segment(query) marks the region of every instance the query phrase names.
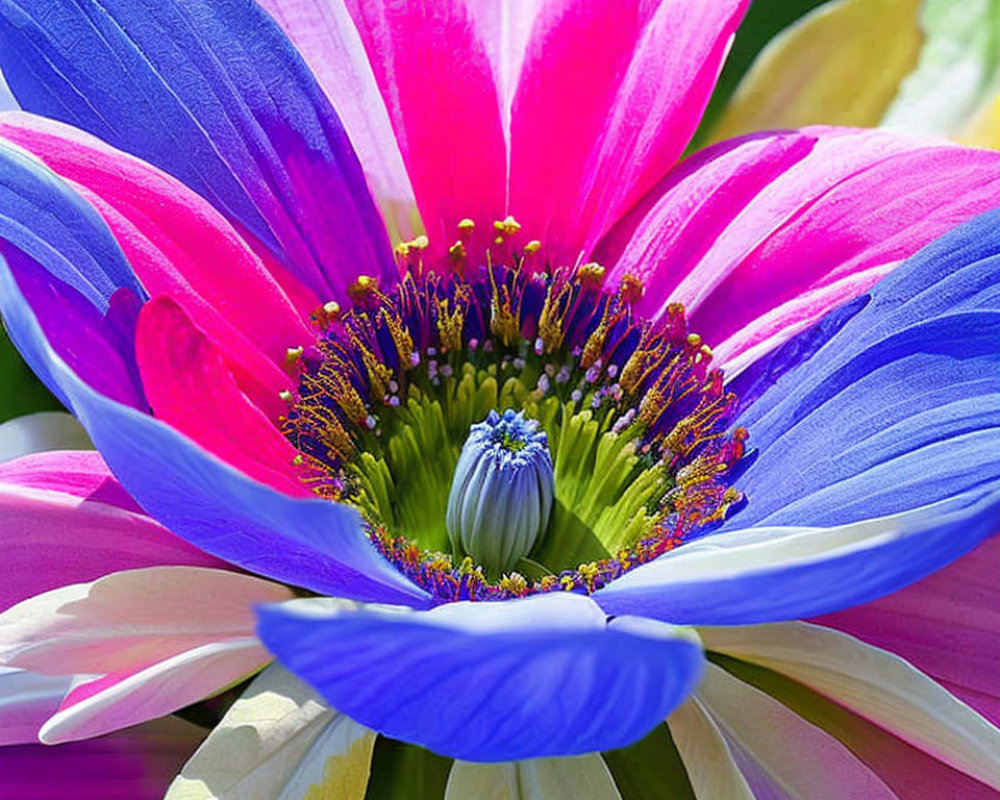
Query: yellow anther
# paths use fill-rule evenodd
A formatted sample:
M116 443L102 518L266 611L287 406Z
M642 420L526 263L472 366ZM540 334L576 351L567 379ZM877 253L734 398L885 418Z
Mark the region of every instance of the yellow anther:
M695 333L689 333L686 340L688 345L692 348L700 348L702 344L702 340L701 336Z
M532 240L525 244L522 251L526 254L533 254L537 252L541 249L541 242L538 240Z
M454 261L460 261L466 258L467 252L464 244L461 240L457 240L453 245L449 247L449 256Z
M577 277L581 285L587 288L594 289L599 289L603 284L606 271L604 267L595 262L589 262L580 266L577 271Z
M502 236L498 236L494 239L494 243L497 245L501 245L504 243L504 239Z
M279 398L284 402L288 403L292 403L294 399L292 393L288 390L282 390L279 394Z
M293 465L297 466L301 466L304 462L304 457L300 454L296 454L292 460Z
M286 351L285 360L286 366L290 367L295 365L303 355L304 349L303 345L293 348L287 348Z
M513 216L508 215L504 220L499 220L494 222L494 227L501 236L511 236L521 230L521 225L515 220Z
M376 294L378 290L378 283L377 278L365 275L360 275L356 281L348 286L348 295L355 304L365 300L368 300Z
M464 218L456 225L461 234L471 234L475 228L475 224L473 220L468 218Z
M642 281L638 278L630 274L627 274L621 279L620 290L624 299L629 303L634 303L640 299L644 293L644 287Z
M411 241L410 240L409 245L412 249L419 250L425 250L429 245L429 241L427 236L422 234L416 237Z
M341 311L340 304L335 301L329 301L322 306L323 313L328 317L335 320L339 318Z

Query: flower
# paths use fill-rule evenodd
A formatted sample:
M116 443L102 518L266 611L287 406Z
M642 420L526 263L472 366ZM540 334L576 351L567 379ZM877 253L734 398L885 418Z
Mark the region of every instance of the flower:
M268 2L323 84L261 8L241 2L36 1L0 8L0 67L27 112L0 116L2 310L12 338L35 370L78 416L102 457L48 456L13 462L10 496L21 521L60 508L63 520L94 513L104 528L77 540L84 554L62 561L36 545L25 556L37 569L15 588L0 645L7 665L81 676L40 734L49 742L88 736L170 712L242 679L266 660L246 622L256 602L258 637L285 667L267 669L188 766L231 765L241 719L267 730L276 701L293 720L306 771L272 794L327 780L311 737L323 737L350 776L367 769L375 731L459 759L451 773L455 794L526 769L543 785L602 775L607 796L613 752L669 725L699 795L711 797L717 776L697 756L706 750L726 762L729 786L764 793L750 700L803 740L809 703L841 704L975 780L998 788L997 730L915 669L851 637L789 621L838 611L893 593L970 551L993 531L998 500L995 215L983 216L897 267L927 243L996 202L998 155L879 132L823 128L755 135L720 144L675 165L695 128L745 2L471 4L450 0L430 6L355 0L312 18L309 6ZM553 465L550 522L512 572L505 557L477 566L481 525L450 553L446 511L457 462L473 426L508 408L541 426ZM851 766L851 782L880 779L818 732L811 751ZM485 481L469 496L499 510L503 501ZM582 761L469 766L577 754ZM410 189L424 230L408 230ZM876 665L866 693L856 664ZM27 509L34 481L51 493ZM385 223L402 233L392 251Z

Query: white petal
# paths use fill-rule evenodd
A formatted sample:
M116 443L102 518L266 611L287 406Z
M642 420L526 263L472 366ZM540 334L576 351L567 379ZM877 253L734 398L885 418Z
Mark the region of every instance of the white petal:
M600 755L595 753L571 758L554 758L494 764L484 764L455 761L449 776L444 800L561 800L621 800L621 796L607 767Z
M953 767L970 775L996 789L1000 789L1000 730L903 659L838 631L804 623L782 623L738 628L701 628L706 647L767 667L797 680Z
M720 730L696 697L692 696L669 716L667 722L697 799L702 800L754 800L754 796L734 759Z
M56 710L70 687L72 678L47 676L23 670L0 668L0 746L32 743L38 740L38 732L42 725Z
M18 109L19 105L13 96L1 72L0 74L0 111Z
M775 796L792 800L844 800L849 797L867 800L895 800L895 796L875 774L836 739L800 717L778 701L761 691L740 681L715 665L709 665L702 683L696 692L696 697L725 738L731 754L756 796Z
M14 418L0 425L0 462L11 460L31 453L54 450L70 450L93 449L93 446L83 428L71 414L58 411L45 411ZM2 78L0 76L0 110L4 109L4 100Z
M171 785L165 800L292 800L302 800L309 788L325 780L338 791L332 795L347 800L360 800L366 787L374 734L331 710L313 690L279 665L272 665L257 677L240 699L234 704ZM331 781L345 779L339 785ZM359 785L361 794L353 793Z

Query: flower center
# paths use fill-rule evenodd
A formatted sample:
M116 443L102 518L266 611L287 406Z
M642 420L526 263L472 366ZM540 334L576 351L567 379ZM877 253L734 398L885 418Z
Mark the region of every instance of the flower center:
M519 561L527 556L548 526L553 498L553 467L545 433L538 430L538 421L525 419L523 413L508 409L501 415L492 410L484 422L473 425L458 460L449 494L446 523L453 553L470 556L493 576L513 570Z
M420 258L427 241L420 239L397 250L406 270L399 285L387 289L364 277L352 285L350 310L330 302L314 315L322 335L316 347L289 351L300 382L280 427L297 449L302 478L323 498L355 504L364 514L372 543L402 571L441 600L498 599L557 589L593 591L624 572L704 532L742 498L729 485L731 469L744 453L745 430L726 431L736 399L724 391L721 372L708 369L712 351L686 327L683 307L673 304L655 324L637 317L632 308L643 287L630 277L608 291L600 265L548 268L535 262L536 243L491 252L483 265L469 265L461 239L451 250L452 263L437 271L426 269ZM499 242L514 228L511 220L497 225Z

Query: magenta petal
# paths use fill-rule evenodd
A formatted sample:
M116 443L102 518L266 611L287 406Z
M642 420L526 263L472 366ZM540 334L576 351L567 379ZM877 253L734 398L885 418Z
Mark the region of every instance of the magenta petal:
M994 723L1000 726L1000 687L997 680L1000 660L1000 584L996 578L1000 567L1000 537L985 541L976 550L937 573L901 591L865 605L819 618L815 622L847 632L868 643L899 655L941 682L954 693Z
M658 199L645 201L642 210L623 222L600 251L613 256L624 238L632 234L611 271L614 278L630 272L643 280L647 291L640 304L646 313L655 317L671 301L683 302L689 310L691 327L713 344L725 344L725 355L730 359L768 339L774 346L783 339L782 324L807 326L856 291L863 292L888 267L972 216L993 207L1000 187L1000 154L958 147L943 141L895 136L882 131L813 128L791 133L758 134L718 145L694 157L683 173L660 186Z
M218 350L173 300L162 296L147 303L141 314L136 336L136 354L145 392L158 418L217 456L256 480L295 496L312 496L311 491L297 479L293 462L298 453L276 427L241 391Z
M723 0L716 2L608 0L586 3L561 0L543 4L529 43L511 113L510 208L530 236L544 240L557 260L573 260L581 249L593 245L621 213L641 197L680 157L701 117L738 24L748 4L747 0Z
M0 550L4 565L4 579L0 584L0 611L31 596L68 584L93 580L110 572L167 564L226 568L226 564L191 546L136 509L96 453L69 452L30 456L0 465L0 530L4 531Z
M432 3L406 3L377 0L348 0L348 5L366 49L400 145L427 234L436 248L448 247L457 237L456 223L467 216L485 228L504 216L506 169L506 157L497 92L486 50L463 0L438 0Z
M205 730L177 718L167 718L101 738L54 747L39 744L0 748L0 797L11 800L161 800L168 785L205 736Z

